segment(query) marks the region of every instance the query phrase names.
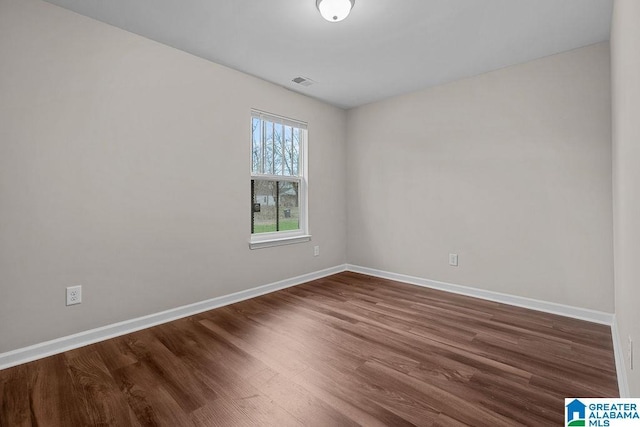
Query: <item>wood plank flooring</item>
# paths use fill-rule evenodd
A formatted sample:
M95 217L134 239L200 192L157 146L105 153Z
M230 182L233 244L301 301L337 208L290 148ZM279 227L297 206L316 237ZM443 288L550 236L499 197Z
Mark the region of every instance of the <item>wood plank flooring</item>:
M406 426L465 426L562 425L565 397L613 397L618 395L610 329L605 326L395 282L347 272L23 365L0 371L0 426L250 426Z

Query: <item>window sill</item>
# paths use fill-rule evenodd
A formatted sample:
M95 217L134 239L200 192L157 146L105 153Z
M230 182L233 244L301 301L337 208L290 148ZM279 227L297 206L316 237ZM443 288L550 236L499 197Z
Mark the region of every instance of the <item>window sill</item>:
M305 235L299 235L266 239L258 240L249 240L249 246L251 250L293 244L307 242L311 240L311 235L303 234Z

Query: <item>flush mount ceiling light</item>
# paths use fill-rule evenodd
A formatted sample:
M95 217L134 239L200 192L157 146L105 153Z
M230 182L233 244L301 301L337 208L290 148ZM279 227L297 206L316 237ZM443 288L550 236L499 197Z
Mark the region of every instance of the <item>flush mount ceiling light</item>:
M349 14L354 5L355 0L316 0L316 5L323 18L330 22L338 22L344 20Z

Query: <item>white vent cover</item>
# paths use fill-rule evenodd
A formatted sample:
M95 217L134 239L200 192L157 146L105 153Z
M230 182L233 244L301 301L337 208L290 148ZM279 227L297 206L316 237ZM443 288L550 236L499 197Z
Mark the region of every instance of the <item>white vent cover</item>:
M293 78L292 81L293 82L300 85L305 86L309 86L315 83L314 81L310 79L305 77L299 76L300 77Z

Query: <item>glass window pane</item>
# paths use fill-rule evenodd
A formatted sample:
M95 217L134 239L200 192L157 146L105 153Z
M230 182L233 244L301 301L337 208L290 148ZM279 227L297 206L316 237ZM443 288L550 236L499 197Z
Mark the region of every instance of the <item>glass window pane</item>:
M253 118L252 121L252 173L261 173L261 159L262 155L261 150L261 121L257 118Z
M284 166L284 170L283 175L288 176L293 176L292 151L293 146L292 144L293 132L293 128L289 126L285 126L284 131Z
M268 174L273 174L273 155L274 157L273 148L273 132L274 124L271 122L265 121L265 133L264 156L264 166L263 173Z
M276 224L276 181L253 180L253 192L252 199L254 204L253 213L253 233L273 232L277 231ZM255 206L259 208L259 212L256 212Z
M274 175L283 175L283 154L282 149L283 133L283 125L279 123L274 123L274 131L273 138L274 144L273 148L274 152Z
M293 136L292 157L293 171L293 175L298 176L300 173L300 145L301 141L300 140L301 134L300 129L294 128Z
M279 231L296 230L300 228L299 217L299 198L298 193L299 187L297 182L279 182Z
M291 126L258 118L252 118L252 174L263 174L289 176L300 176L301 172L301 155L300 151L301 143L305 133L302 129Z

